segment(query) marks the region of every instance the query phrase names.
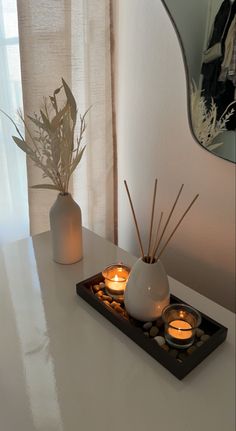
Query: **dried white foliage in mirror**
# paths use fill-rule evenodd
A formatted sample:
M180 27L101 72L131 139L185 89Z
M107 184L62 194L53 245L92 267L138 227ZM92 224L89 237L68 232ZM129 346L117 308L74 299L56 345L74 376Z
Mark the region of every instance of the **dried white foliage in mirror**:
M228 112L229 105L226 110L218 120L217 117L217 106L212 98L212 100L210 108L207 108L206 100L201 90L198 89L194 81L192 81L191 88L191 114L193 129L196 136L199 141L203 146L211 151L224 144L224 142L213 143L213 141L217 136L226 131L226 124L234 112L233 108Z

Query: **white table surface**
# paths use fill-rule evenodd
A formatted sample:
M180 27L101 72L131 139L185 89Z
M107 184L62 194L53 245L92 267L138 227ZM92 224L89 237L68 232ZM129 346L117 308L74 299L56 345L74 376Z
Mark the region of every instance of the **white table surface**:
M84 230L84 258L80 263L69 266L65 266L54 263L51 256L50 234L46 233L4 246L0 255L0 431L147 431L151 430L166 431L235 431L235 315L227 310L171 278L170 283L171 292L192 304L229 328L227 340L209 356L181 382L84 301L76 295L75 287L76 283L98 272L111 263L122 260L130 265L136 260L132 256L87 230Z

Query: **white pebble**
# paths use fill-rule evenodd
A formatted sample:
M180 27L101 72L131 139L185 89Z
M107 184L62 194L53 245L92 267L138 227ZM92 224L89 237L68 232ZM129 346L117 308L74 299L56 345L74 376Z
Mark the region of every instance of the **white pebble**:
M161 346L165 344L165 340L164 337L160 336L156 336L155 338L154 336L154 340Z

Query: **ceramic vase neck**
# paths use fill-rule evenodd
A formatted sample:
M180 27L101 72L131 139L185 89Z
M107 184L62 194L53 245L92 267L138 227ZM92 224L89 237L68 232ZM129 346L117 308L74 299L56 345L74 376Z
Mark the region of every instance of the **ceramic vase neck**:
M148 265L152 265L158 262L159 260L160 259L156 260L158 259L153 259L151 262L151 257L149 256L145 256L140 258L142 262Z

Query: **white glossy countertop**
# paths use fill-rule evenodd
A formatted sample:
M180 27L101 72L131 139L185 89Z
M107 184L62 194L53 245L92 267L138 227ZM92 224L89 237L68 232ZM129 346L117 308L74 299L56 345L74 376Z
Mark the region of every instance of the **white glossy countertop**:
M181 382L84 301L76 295L75 287L76 283L100 271L109 264L120 260L131 265L135 259L120 249L87 230L84 230L84 258L80 263L69 266L60 265L53 262L51 256L50 234L46 233L7 245L0 253L0 431L146 431L150 430L169 431L235 431L235 315L176 281L170 278L170 291L195 306L229 328L227 340L209 356Z

